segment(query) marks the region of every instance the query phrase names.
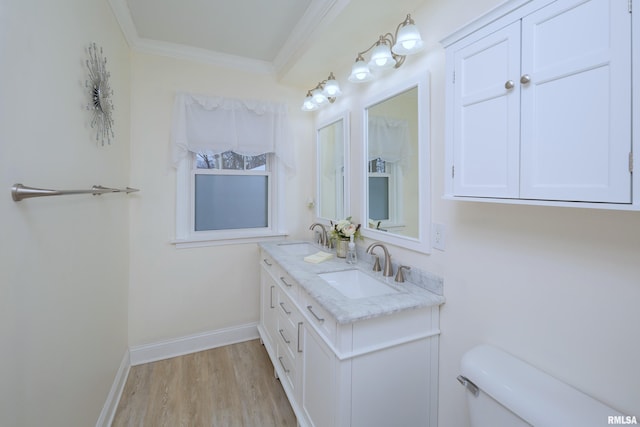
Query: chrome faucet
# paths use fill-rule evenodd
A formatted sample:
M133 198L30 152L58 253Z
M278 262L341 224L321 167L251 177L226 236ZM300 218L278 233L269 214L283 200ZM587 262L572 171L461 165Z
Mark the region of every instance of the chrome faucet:
M316 226L320 226L322 230L321 234L320 235L319 243L324 247L328 247L328 237L326 229L324 225L320 223L314 223L310 226L309 230L314 230Z
M384 252L384 261L383 276L388 277L393 276L393 268L391 262L390 255L385 245L380 242L374 242L367 248L366 253L374 255L373 251L375 247L381 247Z

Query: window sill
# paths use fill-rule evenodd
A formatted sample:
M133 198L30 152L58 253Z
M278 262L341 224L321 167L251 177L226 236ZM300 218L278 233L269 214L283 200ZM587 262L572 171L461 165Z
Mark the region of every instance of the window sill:
M182 239L176 239L170 242L171 244L175 245L177 249L181 249L201 247L218 246L236 244L246 244L274 240L280 240L286 237L288 233L282 232L276 233L262 234L228 237L193 237Z

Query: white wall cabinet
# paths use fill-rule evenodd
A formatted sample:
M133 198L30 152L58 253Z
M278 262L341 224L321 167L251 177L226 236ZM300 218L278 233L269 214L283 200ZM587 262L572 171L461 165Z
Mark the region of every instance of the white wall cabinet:
M632 18L627 2L603 0L535 0L531 1L511 1L470 27L444 40L447 58L447 196L456 199L539 201L545 204L580 202L631 205L634 201L632 195L632 101L631 38Z
M258 330L280 380L301 426L326 427L369 427L397 425L437 426L437 374L439 319L439 306L419 308L344 324L340 323L311 297L264 249L261 256L261 319Z

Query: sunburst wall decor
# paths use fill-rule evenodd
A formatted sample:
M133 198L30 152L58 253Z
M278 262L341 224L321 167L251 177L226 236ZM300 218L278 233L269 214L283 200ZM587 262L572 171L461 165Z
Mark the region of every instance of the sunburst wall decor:
M89 91L91 99L86 108L92 112L91 123L91 128L96 130L96 141L100 141L103 146L106 140L109 145L114 137L113 126L114 122L112 114L114 109L112 101L113 91L110 86L109 80L110 74L106 68L107 59L103 57L102 48L98 48L94 42L88 46L88 52L89 58L86 62L88 70L88 79L85 85Z

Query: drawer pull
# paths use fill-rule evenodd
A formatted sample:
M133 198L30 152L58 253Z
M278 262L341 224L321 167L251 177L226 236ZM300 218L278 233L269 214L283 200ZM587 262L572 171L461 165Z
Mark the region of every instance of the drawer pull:
M283 361L283 357L281 356L279 356L278 359L281 365L285 372L286 373L288 374L290 371L291 370L287 369Z
M286 344L290 344L290 340L288 340L285 336L283 332L283 329L279 329L279 332L281 336L285 342Z
M275 286L272 285L270 288L270 307L271 309L275 308L274 304L273 303L273 293Z
M263 258L263 262L268 266L271 267L273 264L269 262L269 260L265 258L264 260Z
M310 313L321 323L322 323L326 320L325 319L318 316L313 310L312 306L310 305L308 305L307 308Z
M291 313L291 311L288 311L285 306L284 303L285 302L280 302L280 305L283 310L286 313L284 314L290 315Z
M291 287L294 285L289 283L285 280L285 277L281 276L280 279L286 286Z
M298 331L297 347L297 351L300 353L304 352L303 351L301 348L301 332L303 324L303 322L298 322L298 326L297 333Z

